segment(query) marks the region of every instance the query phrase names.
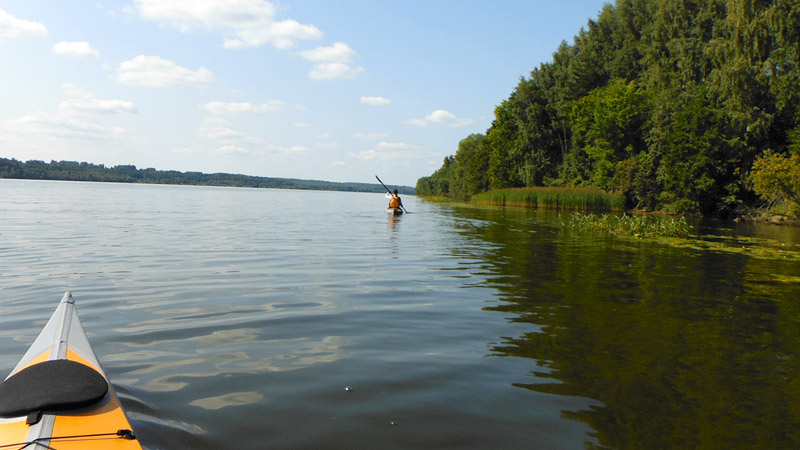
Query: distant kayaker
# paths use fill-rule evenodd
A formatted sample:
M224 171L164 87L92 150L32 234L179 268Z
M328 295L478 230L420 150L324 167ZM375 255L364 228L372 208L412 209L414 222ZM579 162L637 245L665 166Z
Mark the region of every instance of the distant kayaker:
M403 208L402 202L398 194L398 190L394 189L393 193L391 193L387 192L386 197L390 199L389 206L389 208Z

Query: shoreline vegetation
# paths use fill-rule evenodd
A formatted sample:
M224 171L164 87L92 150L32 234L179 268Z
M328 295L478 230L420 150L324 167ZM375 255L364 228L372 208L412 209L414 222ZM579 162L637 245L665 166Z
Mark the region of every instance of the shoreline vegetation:
M604 6L598 17L579 30L572 43L562 42L550 59L519 79L508 97L495 106L493 120L486 132L468 135L434 173L416 181L417 195L446 197L457 200L502 198L493 202L515 203L527 194L490 193L511 188L594 188L623 195L624 209L787 223L800 216L800 75L800 17L795 0L763 2L733 2L722 0L617 0ZM538 197L524 202L542 204Z
M691 229L683 215L679 218L644 215L629 215L625 212L621 215L605 214L600 215L594 214L582 214L578 212L574 212L566 218L561 217L561 224L563 228L580 231L599 231L611 234L638 238L667 237L681 238L690 236Z
M581 188L559 187L533 187L531 188L513 188L492 190L474 195L467 201L471 204L481 206L515 207L564 211L573 211L570 228L599 229L604 227L607 231L613 228L620 229L642 230L652 226L664 230L674 229L679 221L686 225L685 214L661 210L651 211L626 208L624 196L619 193L609 193L596 188L586 187ZM793 226L800 226L800 219L787 213L785 209L774 210L769 208L744 210L735 217L734 221ZM440 196L433 197L424 196L430 200L438 199L445 202L455 200L451 198ZM610 224L610 219L619 221L614 228ZM623 213L622 216L597 213L615 213ZM651 233L638 233L643 236ZM583 216L579 212L588 213ZM579 215L582 219L576 220Z
M492 190L474 195L471 199L471 203L499 206L512 206L561 210L604 211L624 211L624 197L620 194L608 193L596 188L530 187L532 188L513 188Z
M337 191L377 193L385 192L384 187L379 184L326 181L263 177L223 173L182 172L173 170L163 171L152 168L140 169L133 165L122 165L107 167L102 164L94 164L85 162L59 161L46 162L35 160L24 162L13 159L0 158L0 178L44 180L133 183L212 186ZM412 195L416 192L413 187L389 185L391 189L398 189L399 193Z
M696 229L689 224L684 216L678 218L664 215L656 215L602 214L573 212L568 215L559 215L562 230L581 234L590 233L600 233L627 240L655 242L675 247L704 251L742 254L761 259L784 260L800 260L800 244L783 242L775 239L731 235L698 235ZM795 277L790 279L779 279L775 281L788 282L800 281L800 278Z
M685 220L683 213L659 210L653 211L626 208L624 196L620 193L608 192L592 187L531 187L529 188L512 188L491 190L474 195L469 199L469 203L480 206L500 206L567 211L580 211L590 213L622 212L629 222L635 218L658 216L681 218L664 220ZM751 222L783 225L800 226L800 219L791 215L784 209L761 208L742 211L735 218L736 222ZM443 201L452 201L452 198L437 196Z

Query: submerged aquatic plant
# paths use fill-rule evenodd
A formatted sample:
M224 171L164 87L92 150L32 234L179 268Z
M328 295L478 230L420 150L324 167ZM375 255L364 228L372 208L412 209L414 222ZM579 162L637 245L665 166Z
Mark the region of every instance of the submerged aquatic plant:
M672 217L642 216L629 215L625 213L621 215L607 214L598 215L594 214L583 214L579 212L573 212L567 219L561 218L562 227L573 230L584 231L597 231L640 238L651 237L684 237L690 235L690 227L682 215L678 220Z
M755 258L800 261L800 244L764 238L741 236L701 236L693 234L691 228L687 223L685 217L636 216L624 214L620 215L606 214L585 214L574 212L568 216L560 216L562 228L582 232L593 232L613 234L624 239L647 239L652 242L657 242L677 247L702 251L722 252L747 255ZM800 277L776 277L777 282L796 283L800 282Z

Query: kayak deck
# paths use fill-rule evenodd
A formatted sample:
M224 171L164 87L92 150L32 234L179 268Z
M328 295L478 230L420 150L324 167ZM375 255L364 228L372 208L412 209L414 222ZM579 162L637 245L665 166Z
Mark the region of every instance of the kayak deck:
M66 292L54 313L32 345L0 387L0 448L20 449L55 448L62 450L80 449L141 450L141 446L134 434L117 397L88 341L70 292Z
M387 208L387 213L390 214L395 215L399 215L403 214L403 210L400 208L393 208L389 207L391 208Z

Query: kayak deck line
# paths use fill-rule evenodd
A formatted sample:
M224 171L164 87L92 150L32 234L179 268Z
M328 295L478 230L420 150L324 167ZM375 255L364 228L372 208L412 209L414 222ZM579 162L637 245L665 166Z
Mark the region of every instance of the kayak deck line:
M84 440L88 439L93 440L104 440L101 438L120 438L128 440L135 440L136 438L133 432L127 429L121 429L114 433L103 433L82 435L62 436L37 439L33 441L27 442L0 445L0 449L11 448L17 447L21 450L32 445L42 446L49 449L52 441L69 440L79 439Z
M128 450L142 450L141 446L104 371L86 336L71 293L67 291L49 320L12 372L0 385L0 449L48 448L57 441L59 450L123 449Z

